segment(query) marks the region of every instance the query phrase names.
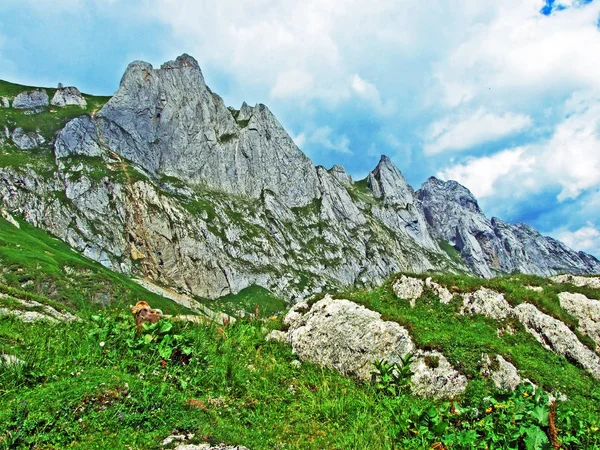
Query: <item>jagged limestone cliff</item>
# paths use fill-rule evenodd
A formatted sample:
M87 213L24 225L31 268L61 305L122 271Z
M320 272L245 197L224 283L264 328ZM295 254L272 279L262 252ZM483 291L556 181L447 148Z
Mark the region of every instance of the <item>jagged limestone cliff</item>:
M563 271L587 273L600 271L600 263L590 255L580 256L567 248L517 226L509 233L500 234L501 222L486 220L473 198L467 206L447 200L455 192L450 187L427 191L426 185L416 194L390 159L384 156L366 180L355 182L339 165L329 170L316 166L304 155L266 107L242 105L239 111L225 107L223 100L209 90L197 62L186 54L155 69L143 61L130 64L115 95L100 109L74 118L47 140L54 143L52 160L43 146L29 153L23 164L5 164L0 167L0 195L3 207L46 229L90 257L115 270L145 276L199 296L214 298L257 284L292 299L325 288L338 288L353 285L376 285L395 271L471 271L487 277L496 272L517 270L545 274ZM5 139L3 151L21 155L10 140ZM548 263L544 257L551 250L563 264ZM500 250L510 245L525 255ZM489 234L490 240L478 240L480 230ZM464 258L459 253L443 241L452 242ZM6 123L8 133L16 124ZM465 207L472 215L462 214Z

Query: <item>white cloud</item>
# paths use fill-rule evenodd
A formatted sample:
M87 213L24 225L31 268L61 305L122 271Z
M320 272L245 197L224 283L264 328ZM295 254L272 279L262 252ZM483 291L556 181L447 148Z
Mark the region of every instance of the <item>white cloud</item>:
M450 167L438 172L437 177L446 180L454 180L470 189L477 198L484 198L496 194L495 185L506 177L510 177L517 172L522 173L531 172L535 159L526 155L523 147L511 150L506 150L487 157L470 159L464 164L460 164ZM514 189L519 190L519 185L515 183Z
M588 223L586 227L582 227L575 231L565 231L558 233L558 238L571 248L582 251L592 252L596 254L600 254L600 231L594 227L592 223Z
M329 127L325 126L317 129L306 139L306 141L329 150L341 153L352 154L352 152L349 147L350 141L346 135L337 136L333 136L333 130Z
M376 113L386 116L394 114L396 110L394 103L391 101L382 101L380 93L374 84L364 80L359 75L354 74L351 79L351 89L358 97L369 103Z
M273 87L270 92L271 97L276 98L282 98L300 95L313 87L313 78L312 74L298 70L292 70L278 74Z
M428 130L424 150L428 154L434 154L449 150L464 150L488 142L512 135L528 128L532 125L532 119L526 115L507 112L503 114L490 113L482 108L470 114L461 114L443 119L431 124Z
M433 77L439 84L443 101L448 106L453 107L463 103L474 101L496 102L500 104L510 101L514 103L530 102L531 97L572 90L600 86L600 78L596 76L597 68L600 63L600 34L597 28L598 16L600 9L598 2L557 12L547 17L538 13L543 5L541 1L528 0L499 2L491 8L494 12L487 24L475 20L466 30L466 38L448 53L447 57L438 62ZM506 93L512 93L513 97L507 100Z
M469 158L466 162L453 165L440 171L439 176L445 179L454 179L467 187L481 197L496 196L514 201L515 189L520 194L538 192L543 189L558 186L562 189L556 198L561 202L568 199L575 199L587 190L600 187L600 95L588 92L573 95L565 104L564 119L555 128L551 137L546 140L518 148L501 151L493 155L479 158Z

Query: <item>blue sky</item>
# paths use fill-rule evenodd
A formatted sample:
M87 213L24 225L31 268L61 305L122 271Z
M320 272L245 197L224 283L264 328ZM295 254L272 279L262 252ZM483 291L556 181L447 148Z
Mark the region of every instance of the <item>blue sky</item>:
M356 178L363 178L376 164L381 154L388 154L416 189L430 175L459 181L473 191L486 213L513 222L524 221L576 248L600 255L600 0L505 0L496 3L473 0L381 0L372 3L355 0L306 0L300 3L281 0L232 1L172 0L3 0L0 6L0 78L31 85L72 84L89 93L112 95L127 64L137 58L158 65L186 51L199 61L208 84L231 105L267 103L301 148L319 165L341 164Z

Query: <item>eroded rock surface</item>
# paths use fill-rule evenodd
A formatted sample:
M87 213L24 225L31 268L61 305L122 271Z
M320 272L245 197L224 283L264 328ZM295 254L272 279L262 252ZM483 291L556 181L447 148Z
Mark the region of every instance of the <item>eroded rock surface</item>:
M579 330L595 341L597 350L600 345L600 301L588 298L583 294L563 292L559 294L560 307L579 320Z
M483 287L472 293L462 294L463 300L463 313L477 314L481 314L494 319L502 319L507 317L512 314L512 308L501 293Z
M401 299L409 300L411 307L414 307L418 298L420 298L423 293L425 283L419 279L403 275L393 283L392 288L397 297Z
M468 189L454 181L442 181L431 176L421 187L415 196L421 201L425 216L434 236L447 241L457 249L475 273L488 278L496 274L515 272L548 276L563 272L586 274L600 273L600 262L593 256L574 251L555 239L543 236L530 226L520 223L513 225L496 218L488 219L481 210L476 199Z
M49 104L49 98L46 91L44 89L35 90L27 91L20 93L13 99L13 108L26 109L48 106Z
M493 361L488 355L483 355L483 361L482 374L487 377L491 378L494 384L498 389L508 391L514 391L523 380L519 375L516 367L511 363L505 360L501 355L496 355Z
M413 354L411 388L415 394L437 398L453 396L466 388L467 380L453 368L443 355L434 351L421 351L416 348L406 329L395 322L381 320L381 315L355 303L343 299L339 300L327 296L308 309L307 304L294 307L285 318L284 323L290 327L285 335L281 332L271 333L268 338L276 340L286 340L301 360L306 360L336 370L345 375L353 376L367 382L371 379L375 361L398 362L409 353Z
M595 289L600 289L600 277L591 277L579 276L567 274L563 274L550 278L556 283L565 283L580 287L589 287Z
M37 132L31 131L26 133L20 126L12 132L11 137L12 141L19 149L24 150L29 150L40 146L46 142L43 136Z
M79 90L75 87L63 87L58 89L57 89L50 103L55 106L61 107L73 105L83 107L87 106L87 102Z
M524 303L517 306L514 311L519 320L524 326L528 332L534 336L545 348L555 352L580 365L590 372L595 379L600 379L600 359L597 355L578 340L576 335L562 322L541 312L533 305Z

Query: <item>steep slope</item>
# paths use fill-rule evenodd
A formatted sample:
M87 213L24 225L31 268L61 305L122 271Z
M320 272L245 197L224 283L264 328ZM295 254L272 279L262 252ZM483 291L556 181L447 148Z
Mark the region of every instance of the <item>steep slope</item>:
M38 106L22 109L0 108L0 125L5 127L0 168L0 197L6 209L36 226L44 228L96 261L115 271L142 276L199 297L217 298L257 285L289 299L304 297L319 290L380 284L389 274L400 271L421 272L432 270L475 273L488 277L502 271L524 270L530 273L549 274L561 271L584 273L596 270L597 262L592 256L566 257L570 250L544 239L549 250L540 249L540 239L531 239L528 233L514 231L503 240L528 255L520 264L515 252L507 255L492 226L477 210L467 217L447 199L453 190L447 186L431 192L433 200L447 205L436 210L428 207L432 200L416 194L390 159L384 156L366 180L355 182L339 165L329 170L312 165L265 106L226 108L221 98L209 90L197 62L186 54L156 69L143 61L130 64L115 95L110 99L85 96L87 106ZM22 88L4 83L3 104L10 106ZM553 251L562 264L548 264L536 253ZM489 239L476 240L470 229L488 232ZM455 234L443 232L435 223L452 224ZM463 260L445 241L459 242ZM46 121L58 116L73 118L68 121ZM38 90L23 97L40 98ZM37 120L45 127L34 128Z
M481 276L490 277L497 274L515 272L548 276L563 272L592 273L600 273L600 261L590 255L574 251L555 239L543 236L530 226L520 223L513 225L496 218L488 219L481 210L475 198L468 189L453 181L444 182L431 176L415 194L422 203L424 213L433 235L450 242L460 253L475 273Z

